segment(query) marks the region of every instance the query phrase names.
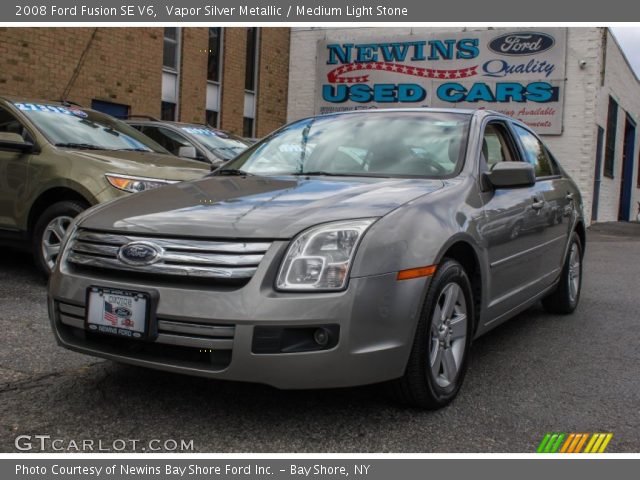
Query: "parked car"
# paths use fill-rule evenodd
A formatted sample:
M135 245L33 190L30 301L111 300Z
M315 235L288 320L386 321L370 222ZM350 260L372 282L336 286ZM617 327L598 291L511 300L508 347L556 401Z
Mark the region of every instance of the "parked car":
M126 121L132 126L158 143L175 155L182 157L207 163L214 167L219 167L225 162L233 158L253 144L248 140L225 131L213 128L206 125L167 121L161 121L151 117L134 117Z
M76 215L90 206L133 193L179 181L201 177L208 171L201 163L181 159L169 154L165 149L123 122L102 113L69 104L3 96L0 100L0 243L31 249L38 267L47 274L52 269L60 251L60 244L71 221Z
M528 126L487 110L408 109L344 113L304 119L282 128L204 179L139 194L99 208L77 219L49 285L49 307L53 329L59 345L84 353L136 365L220 379L262 382L284 389L340 387L389 381L401 400L416 407L437 408L456 397L467 369L471 341L540 300L550 312L571 313L580 297L585 231L580 190ZM548 205L566 213L563 223L538 222L535 217ZM525 228L511 236L509 226L521 219ZM493 222L505 229L504 235L494 235Z

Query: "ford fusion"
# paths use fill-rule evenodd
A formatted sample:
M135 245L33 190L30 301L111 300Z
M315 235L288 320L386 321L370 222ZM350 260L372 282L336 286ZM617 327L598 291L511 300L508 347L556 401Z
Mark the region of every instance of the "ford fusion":
M158 188L95 207L81 214L70 227L49 285L50 318L58 342L67 349L135 365L213 378L266 383L284 389L338 387L387 382L400 401L417 407L438 408L453 400L463 383L471 341L540 300L548 312L573 313L580 295L585 234L580 191L538 137L525 125L490 111L419 109L343 113L304 119L283 127L205 178Z

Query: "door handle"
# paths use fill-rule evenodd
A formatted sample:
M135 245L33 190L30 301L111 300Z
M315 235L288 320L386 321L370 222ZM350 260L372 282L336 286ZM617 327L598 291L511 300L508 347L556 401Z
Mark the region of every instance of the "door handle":
M542 200L538 200L534 198L532 203L531 208L535 210L539 210L543 208L545 202Z

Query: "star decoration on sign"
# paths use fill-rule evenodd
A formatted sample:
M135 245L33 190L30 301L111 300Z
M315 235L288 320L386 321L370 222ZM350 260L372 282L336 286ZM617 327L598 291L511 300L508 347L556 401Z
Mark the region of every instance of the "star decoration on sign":
M477 75L478 66L474 66L461 69L435 69L409 66L390 62L366 62L361 63L353 62L352 63L340 66L328 72L327 77L328 82L333 83L345 83L349 84L358 83L366 83L369 79L369 75L355 76L343 76L348 73L365 70L370 70L386 71L425 78L438 79L459 79L471 77Z

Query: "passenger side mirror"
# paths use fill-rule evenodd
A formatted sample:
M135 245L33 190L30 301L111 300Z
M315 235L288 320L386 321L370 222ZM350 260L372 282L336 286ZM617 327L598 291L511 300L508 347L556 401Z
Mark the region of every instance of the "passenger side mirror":
M181 157L192 159L196 159L197 157L197 152L195 147L193 146L181 146L178 150L178 156Z
M16 133L8 132L0 132L0 151L19 151L24 153L28 153L34 151L34 144L25 141L22 136Z
M495 189L502 188L511 188L531 186L535 184L535 171L533 166L527 162L515 161L506 161L496 163L489 172L484 172L483 177L484 183Z

